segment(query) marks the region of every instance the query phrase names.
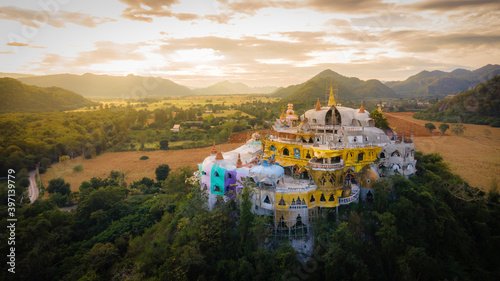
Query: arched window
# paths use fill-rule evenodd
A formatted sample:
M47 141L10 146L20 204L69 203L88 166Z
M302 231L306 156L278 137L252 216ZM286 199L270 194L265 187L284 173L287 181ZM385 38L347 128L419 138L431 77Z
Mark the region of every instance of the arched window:
M214 174L215 177L219 177L219 174L216 170Z
M334 202L335 200L333 194L331 194L328 201L330 202Z
M276 152L276 146L272 145L270 146L270 150L274 152L275 150Z
M383 150L380 154L380 158L382 159L386 158L385 152Z
M270 204L270 199L268 195L267 194L263 202L263 203Z
M363 161L364 155L363 151L362 153L359 153L358 156L358 161Z
M401 155L399 151L397 150L395 150L391 155L391 157L400 157Z
M283 196L282 196L278 204L280 206L285 206L286 204L283 198Z
M353 142L357 142L357 138L355 136L353 139Z
M221 191L219 186L215 185L214 187L214 191L220 192Z
M231 179L232 178L232 174L230 173L228 173L227 176L227 178Z
M310 159L311 157L309 150L308 152L307 150L306 159Z
M283 151L283 155L285 156L289 156L289 150L286 148L284 148Z
M322 193L320 198L320 202L326 202L326 199L323 193Z
M315 202L315 200L314 195L311 195L310 202Z

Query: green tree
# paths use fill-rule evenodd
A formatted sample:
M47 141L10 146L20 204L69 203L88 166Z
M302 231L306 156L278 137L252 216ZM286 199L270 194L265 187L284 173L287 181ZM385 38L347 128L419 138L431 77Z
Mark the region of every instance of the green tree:
M425 128L429 130L430 133L432 133L432 131L436 129L435 125L432 123L426 123L425 126Z
M444 123L440 125L439 128L440 132L444 135L447 130L449 129L449 125Z
M167 164L163 164L159 166L158 166L155 171L157 181L162 181L166 179L167 179L168 175L169 175L170 169L168 165Z
M160 149L164 150L168 150L169 146L169 141L167 140L161 140L159 144L160 144Z
M384 117L382 113L377 110L375 110L370 113L370 119L371 117L374 121L375 122L375 126L381 129L385 130L389 129L389 123L387 119L387 118Z
M52 194L53 193L59 193L63 195L67 195L70 194L71 190L70 189L70 184L65 182L63 178L59 177L60 178L50 180L47 189L48 192Z
M459 136L463 135L466 128L463 124L459 123L455 123L457 124L454 124L451 130L452 130L452 132L458 136Z

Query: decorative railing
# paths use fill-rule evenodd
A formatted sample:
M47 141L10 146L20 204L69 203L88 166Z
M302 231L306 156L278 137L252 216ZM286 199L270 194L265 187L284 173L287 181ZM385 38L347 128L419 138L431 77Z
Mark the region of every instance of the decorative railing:
M358 185L352 184L351 187L351 196L344 198L339 198L338 200L339 205L346 205L356 201L357 200L358 200L360 192L360 189Z
M336 169L345 167L344 163L323 164L321 164L323 163L308 162L307 166L310 168L317 169Z
M323 130L339 130L341 127L337 125L323 125L319 124L315 125L310 124L310 128L312 129Z

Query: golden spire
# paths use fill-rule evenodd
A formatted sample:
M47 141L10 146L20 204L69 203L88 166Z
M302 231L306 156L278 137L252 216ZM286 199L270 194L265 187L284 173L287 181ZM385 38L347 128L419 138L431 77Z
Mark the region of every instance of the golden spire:
M382 113L382 109L380 105L378 105L378 112Z
M328 104L329 108L330 107L335 105L336 107L336 103L335 101L333 89L332 83L331 81L330 90L330 94Z
M282 109L280 119L286 119L285 111L284 106L283 104Z
M317 111L321 110L321 104L319 98L318 98L315 110Z
M359 110L359 113L365 113L365 110L363 106L363 102L361 102L361 106Z
M242 166L242 162L240 156L240 154L238 154L238 159L236 163L236 168L241 168Z
M222 160L224 159L220 149L220 145L219 148L219 149L215 158L217 160Z
M212 155L217 154L217 150L215 146L215 142L213 142L213 146L210 154Z

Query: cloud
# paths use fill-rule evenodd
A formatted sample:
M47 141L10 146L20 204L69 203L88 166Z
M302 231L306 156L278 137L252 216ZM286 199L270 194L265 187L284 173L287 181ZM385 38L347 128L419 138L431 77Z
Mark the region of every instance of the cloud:
M15 47L22 47L37 48L44 49L48 47L40 46L36 46L30 45L26 43L14 42L10 42L5 44L8 46Z
M198 15L189 13L175 13L170 10L171 6L179 3L179 0L119 0L128 6L122 13L122 17L133 20L149 22L153 22L153 17L173 17L179 20L184 21L191 21L200 18Z
M0 19L11 20L16 21L26 26L37 28L41 27L43 25L47 24L57 28L65 28L67 23L72 23L78 25L89 27L95 27L105 22L116 21L109 18L101 18L79 12L72 12L61 10L56 12L46 11L39 11L10 6L4 6L0 8Z
M0 54L15 54L15 52L11 51L0 51Z
M145 58L143 54L138 49L145 44L141 43L131 43L121 44L109 41L100 41L94 43L94 49L90 51L81 52L75 60L75 65L88 65L104 63L111 61L124 60L144 60Z
M75 57L67 57L51 53L45 55L40 62L38 62L32 70L43 73L49 68L53 71L68 72L73 72L77 73L87 69L92 65L109 63L117 61L144 61L146 58L139 49L146 44L142 43L128 43L122 44L109 41L100 41L94 43L94 49L78 53ZM31 65L26 67L31 67Z
M22 47L29 46L29 44L16 42L11 42L6 44L7 46Z
M406 6L413 8L417 10L423 10L448 11L462 9L476 9L482 7L496 8L496 9L500 8L500 2L497 0L425 0L425 1L413 3Z

